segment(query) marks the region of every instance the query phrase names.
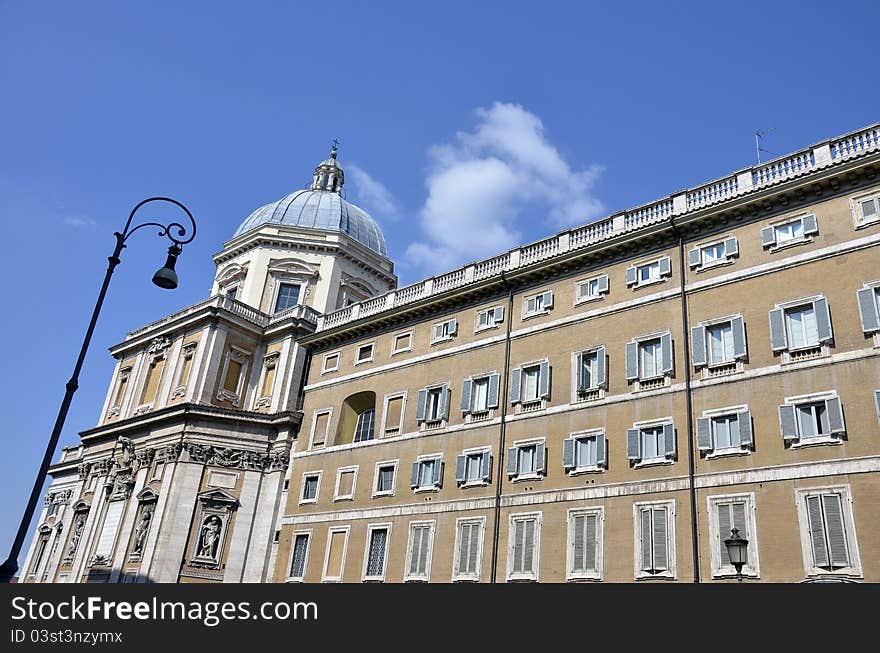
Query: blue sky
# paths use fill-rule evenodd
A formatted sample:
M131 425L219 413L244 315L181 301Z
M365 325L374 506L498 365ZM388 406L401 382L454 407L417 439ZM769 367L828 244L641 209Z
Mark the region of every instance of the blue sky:
M3 343L0 556L5 559L69 375L117 231L135 202L157 193L180 199L195 213L200 231L179 262L181 286L171 293L151 286L150 276L164 260L165 244L145 230L133 237L113 281L61 442L75 445L78 431L95 426L113 366L106 347L123 339L126 332L208 296L213 275L211 258L252 210L307 184L334 137L341 138L340 159L347 172L346 194L381 222L402 284L681 189L755 163L754 130L772 128L764 147L781 154L880 120L875 29L880 12L877 2L663 2L376 2L80 2L0 2L0 211L4 235L5 307L0 334Z

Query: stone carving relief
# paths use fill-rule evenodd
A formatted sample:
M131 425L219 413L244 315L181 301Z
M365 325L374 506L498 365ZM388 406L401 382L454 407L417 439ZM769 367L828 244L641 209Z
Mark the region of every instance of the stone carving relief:
M78 510L75 514L72 522L70 539L63 559L62 564L71 564L77 550L84 528L88 512L86 507L86 510Z
M228 526L233 512L237 507L239 502L236 497L220 489L214 489L199 494L199 516L197 522L199 526L191 558L189 562L190 566L212 569L220 569L224 542L227 536Z
M150 354L159 354L163 356L171 344L171 340L167 337L163 336L152 339L147 351Z
M129 558L131 560L139 560L143 554L147 539L153 519L156 503L158 496L152 489L147 488L138 493L138 498L140 505L132 540L131 551Z

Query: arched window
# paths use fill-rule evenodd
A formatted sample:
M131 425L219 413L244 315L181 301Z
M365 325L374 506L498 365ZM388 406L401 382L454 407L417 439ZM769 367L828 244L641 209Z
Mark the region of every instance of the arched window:
M354 437L355 442L371 440L373 438L375 421L375 408L368 408L359 414L355 430Z
M370 440L374 438L375 416L375 393L371 391L364 391L350 396L344 401L341 412L339 427L335 444L346 444Z

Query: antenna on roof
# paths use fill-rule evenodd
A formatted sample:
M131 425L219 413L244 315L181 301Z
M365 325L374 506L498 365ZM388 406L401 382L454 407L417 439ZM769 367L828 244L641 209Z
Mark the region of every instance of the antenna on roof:
M767 129L758 129L755 133L755 139L757 159L757 164L761 165L761 151L777 157L777 154L771 151L761 147L761 140L775 128L769 128Z

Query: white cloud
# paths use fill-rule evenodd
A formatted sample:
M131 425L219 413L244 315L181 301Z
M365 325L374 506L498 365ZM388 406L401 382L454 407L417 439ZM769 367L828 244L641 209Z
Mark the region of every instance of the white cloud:
M457 133L453 142L431 147L429 153L428 196L419 214L424 239L408 246L407 256L410 263L434 272L499 253L521 243L522 219L541 215L550 230L584 223L601 214L603 206L593 195L593 187L602 167L594 165L582 170L574 171L547 139L541 119L519 105L495 102L489 109L477 108L478 123L473 131Z
M380 220L397 218L398 210L396 202L391 192L383 184L372 177L364 170L355 164L348 164L347 169L348 180L353 183L353 193L361 205Z
M63 218L63 223L67 225L80 228L85 227L93 227L97 225L96 221L90 218L85 217L73 216L68 216Z

